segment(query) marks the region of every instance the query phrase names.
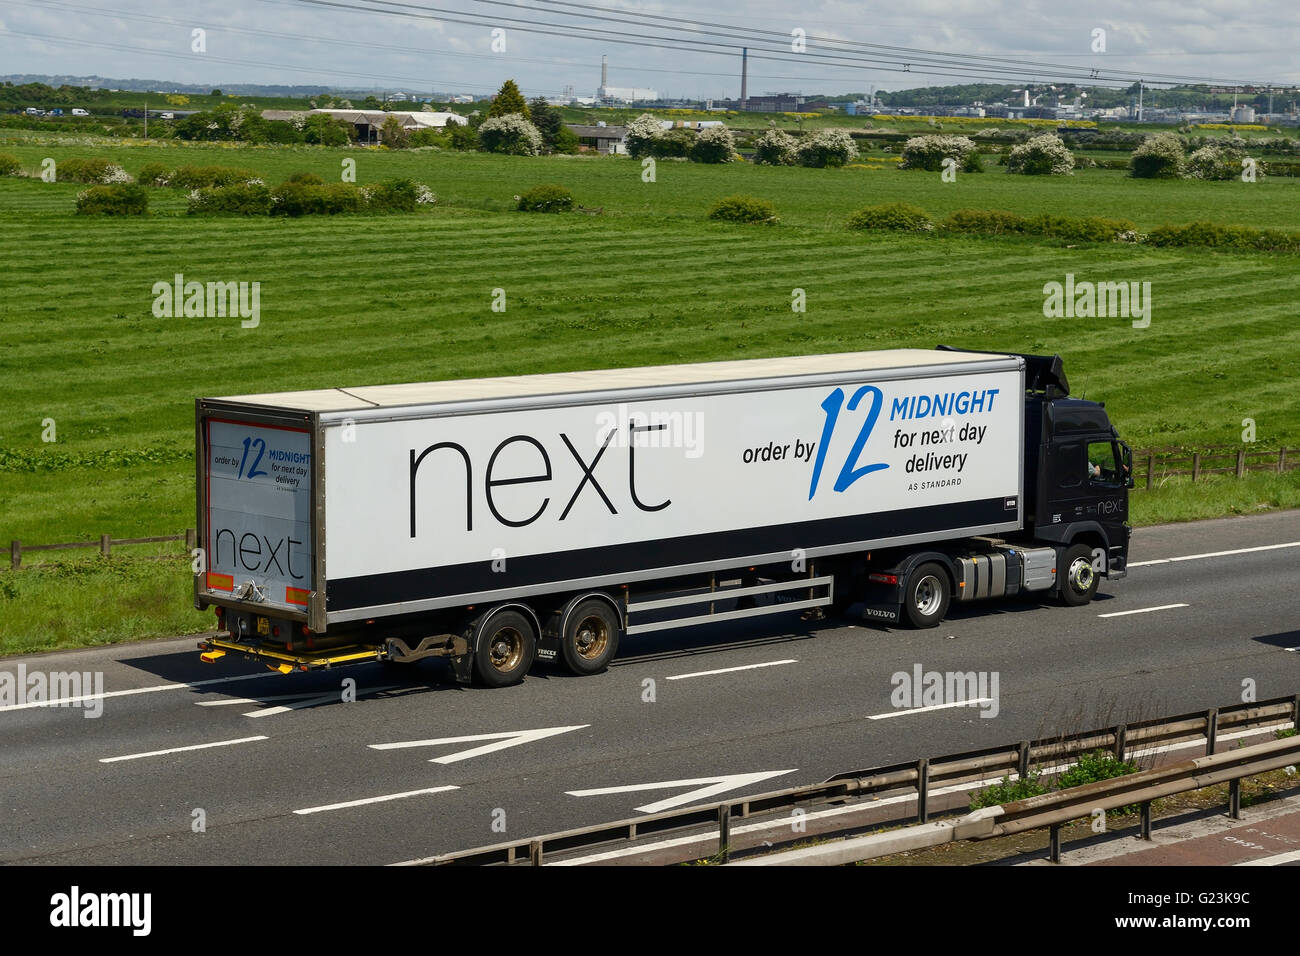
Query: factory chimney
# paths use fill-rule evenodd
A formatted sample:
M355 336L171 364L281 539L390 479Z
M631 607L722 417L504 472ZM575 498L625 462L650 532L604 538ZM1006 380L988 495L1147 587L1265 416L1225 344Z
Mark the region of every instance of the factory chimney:
M602 89L608 86L607 79L607 56L602 55L601 80L601 85Z
M746 109L747 101L747 48L742 48L742 69L740 99L740 105L742 110Z

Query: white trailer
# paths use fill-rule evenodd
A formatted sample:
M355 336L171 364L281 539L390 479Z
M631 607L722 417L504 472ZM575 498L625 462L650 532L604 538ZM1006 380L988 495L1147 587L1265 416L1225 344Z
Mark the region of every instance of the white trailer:
M949 351L898 350L262 394L197 400L198 527L206 565L195 577L196 607L216 606L223 632L203 645L207 661L235 651L287 671L375 658L396 661L447 655L458 678L501 684L519 680L536 659L561 661L579 674L603 670L625 634L800 609L814 614L865 599L872 553L1013 535L1025 529L1025 357ZM943 561L952 591L961 585L960 548ZM917 625L937 624L943 615L911 613L900 596L901 615ZM987 547L1005 567L1007 548Z

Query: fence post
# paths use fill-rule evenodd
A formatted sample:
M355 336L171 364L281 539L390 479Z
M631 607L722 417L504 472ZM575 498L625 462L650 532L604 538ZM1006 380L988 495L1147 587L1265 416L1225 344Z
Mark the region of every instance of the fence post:
M108 557L110 555L111 545L111 536L108 534L102 534L100 538L100 546L101 552L104 557Z
M1146 490L1151 490L1152 486L1154 463L1154 454L1147 454L1146 471Z
M1236 478L1243 478L1245 471L1245 453L1244 449L1238 449L1236 461Z
M544 857L542 840L532 840L529 848L530 860L530 865L537 867L542 866Z
M1020 742L1018 749L1018 761L1017 770L1018 778L1022 780L1029 774L1030 752L1031 746L1029 741L1025 740ZM1297 695L1299 700L1300 695Z
M1051 824L1049 831L1049 861L1055 864L1059 864L1061 852L1060 824Z
M191 551L197 546L196 541L196 529L192 528L187 528L185 534L185 545L187 552Z
M929 765L928 758L921 758L917 764L918 816L918 823L928 823L928 799L929 777Z
M1200 464L1200 453L1195 451L1193 455L1192 472L1192 481L1193 483L1199 478Z
M1146 841L1151 841L1151 829L1152 815L1151 811L1152 801L1148 800L1140 803L1140 826L1139 839Z
M1210 756L1214 754L1217 743L1218 717L1218 708L1212 708L1207 711L1207 722L1206 733L1207 739L1206 752L1206 756Z
M1300 732L1300 693L1293 696L1292 707L1292 720L1293 728Z
M1230 781L1229 790L1229 815L1231 819L1237 820L1241 820L1241 778L1236 778Z
M11 569L18 569L21 565L21 545L19 540L12 540L10 549Z
M729 860L730 826L730 804L720 806L718 811L719 827L719 853L722 864L726 864Z
M1286 468L1286 449L1284 447L1279 450L1278 471L1280 473L1284 472Z
M1126 724L1117 725L1115 732L1115 756L1118 761L1123 762L1125 757L1127 728Z

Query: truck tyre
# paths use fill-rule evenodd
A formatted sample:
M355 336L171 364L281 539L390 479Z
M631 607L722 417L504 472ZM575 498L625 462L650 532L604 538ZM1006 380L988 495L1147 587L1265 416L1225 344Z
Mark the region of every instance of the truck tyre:
M937 626L945 617L951 600L951 586L947 571L938 563L931 562L920 565L909 576L903 607L903 612L909 624L916 628L928 628Z
M1059 592L1062 603L1068 606L1082 606L1088 604L1093 598L1099 585L1100 577L1092 566L1093 557L1092 550L1087 544L1078 543L1071 546L1065 551L1061 563Z
M568 670L577 675L588 675L604 671L617 652L619 643L620 627L617 615L607 602L599 599L590 599L578 604L570 613L561 638L561 653L563 661Z
M531 667L535 657L537 636L532 620L516 610L506 610L492 615L482 628L474 654L474 671L483 684L490 687L502 687L520 682Z

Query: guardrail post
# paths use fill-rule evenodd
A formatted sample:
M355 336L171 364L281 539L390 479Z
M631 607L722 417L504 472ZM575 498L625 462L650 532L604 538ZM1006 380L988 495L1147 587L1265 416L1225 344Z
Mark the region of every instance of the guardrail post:
M1030 754L1030 742L1024 739L1018 746L1018 757L1017 770L1018 778L1022 780L1029 774Z
M1207 718L1206 735L1207 739L1206 750L1206 756L1211 756L1215 751L1217 743L1218 719L1218 708L1210 708L1207 712Z
M187 528L185 534L185 545L187 552L193 550L197 545L196 529L192 528Z
M543 865L543 844L541 840L533 840L530 844L529 850L530 860L530 865L535 866L539 866Z
M17 570L21 565L21 545L19 540L12 540L10 550L11 569Z
M1201 457L1199 452L1194 452L1192 464L1192 474L1191 479L1193 483L1198 479L1200 470Z
M1140 828L1139 839L1146 841L1151 841L1151 829L1152 815L1151 811L1152 801L1147 800L1140 804Z
M1055 864L1060 864L1061 846L1060 832L1061 828L1060 824L1052 824L1049 829L1049 861Z
M918 761L917 766L918 813L917 818L919 823L928 823L929 758L923 758Z
M1229 782L1229 815L1231 819L1237 820L1241 820L1241 778L1235 778Z
M100 549L103 556L106 557L110 556L111 546L111 536L108 534L102 534L100 537Z
M1116 727L1115 732L1115 742L1114 753L1116 760L1123 762L1125 757L1127 728L1126 724L1121 724Z
M729 860L730 826L730 804L720 806L718 811L719 833L719 852L720 860L725 865Z
M1292 720L1293 728L1300 732L1300 693L1293 696L1292 707Z
M1239 449L1237 452L1236 467L1236 478L1243 478L1245 471L1245 454L1244 449Z

